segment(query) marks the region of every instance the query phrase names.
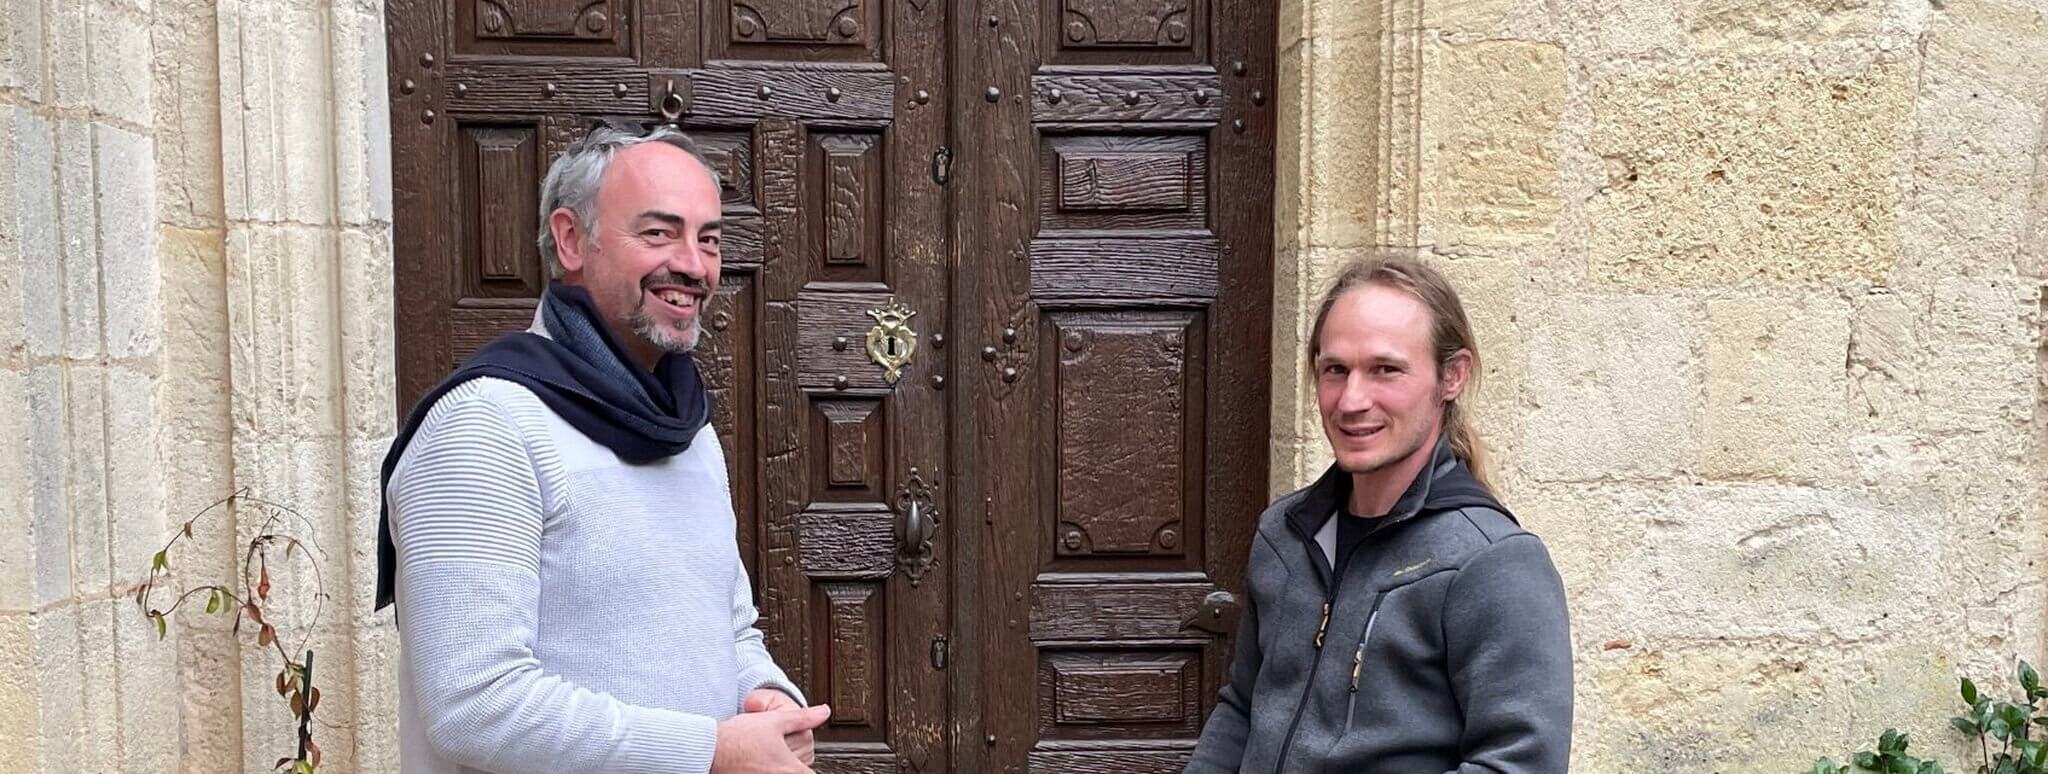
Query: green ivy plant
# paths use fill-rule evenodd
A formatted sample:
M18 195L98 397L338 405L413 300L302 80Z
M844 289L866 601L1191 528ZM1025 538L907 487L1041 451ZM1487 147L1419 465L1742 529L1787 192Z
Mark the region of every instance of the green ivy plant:
M148 580L134 588L132 597L161 640L168 635L167 620L189 604L198 605L203 599L205 615L233 615L233 631L241 634L245 621L254 627L256 647L273 652L281 665L276 680L276 691L289 708L299 728L296 755L278 758L274 770L297 774L316 774L322 755L312 735L313 714L320 701L320 692L313 682L313 651L304 646L329 600L311 547L287 532L295 524L310 528L310 523L287 506L252 496L244 489L209 506L181 524L163 548L153 556ZM237 506L264 517L256 535L248 542L241 563L239 585L228 582L181 584L172 573L171 560L180 543L194 540L194 526L213 513L225 513ZM295 554L310 567L315 586L312 616L297 644L289 649L275 626L266 619L265 606L271 602L271 566L274 551L281 552L283 561L291 561ZM169 601L159 602L159 590Z
M1950 720L1955 729L1979 742L1980 760L1974 770L1978 774L2048 774L2048 740L2035 738L2034 726L2048 726L2048 714L2043 714L2042 699L2048 699L2048 688L2042 687L2039 673L2023 659L2016 670L2023 701L2017 704L1984 696L1969 678L1960 679L1960 695L1969 712ZM1946 774L1942 766L1935 761L1918 759L1908 754L1908 736L1888 728L1878 741L1877 750L1858 752L1849 758L1854 767L1824 757L1816 761L1809 774L1851 774L1858 771L1882 772L1886 774Z

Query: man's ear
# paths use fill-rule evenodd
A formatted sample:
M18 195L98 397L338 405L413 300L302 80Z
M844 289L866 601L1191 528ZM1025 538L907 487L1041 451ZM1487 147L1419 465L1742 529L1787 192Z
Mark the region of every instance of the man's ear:
M1476 359L1471 350L1462 348L1441 365L1440 382L1444 402L1453 401L1460 397L1469 382Z
M585 263L588 237L573 211L567 208L558 208L549 214L548 226L554 239L558 261L565 273L579 271Z

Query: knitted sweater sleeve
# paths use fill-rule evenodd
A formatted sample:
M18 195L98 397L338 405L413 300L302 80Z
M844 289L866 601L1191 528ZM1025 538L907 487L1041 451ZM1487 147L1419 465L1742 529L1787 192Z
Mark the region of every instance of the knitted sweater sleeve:
M712 717L632 705L576 684L543 668L532 649L538 632L539 569L543 512L542 484L529 449L501 405L460 388L441 398L412 440L390 484L392 526L399 556L397 585L402 642L412 666L410 688L430 746L437 757L471 767L506 774L604 772L709 772L718 726Z

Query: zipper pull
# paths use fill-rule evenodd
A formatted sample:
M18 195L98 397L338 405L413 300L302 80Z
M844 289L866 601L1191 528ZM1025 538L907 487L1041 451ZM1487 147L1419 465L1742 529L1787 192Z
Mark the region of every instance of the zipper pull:
M1331 614L1331 603L1325 602L1322 608L1319 626L1314 639L1314 648L1318 650L1322 649Z
M1350 677L1349 691L1355 694L1358 690L1362 669L1365 644L1362 640L1357 648L1354 658L1354 663Z

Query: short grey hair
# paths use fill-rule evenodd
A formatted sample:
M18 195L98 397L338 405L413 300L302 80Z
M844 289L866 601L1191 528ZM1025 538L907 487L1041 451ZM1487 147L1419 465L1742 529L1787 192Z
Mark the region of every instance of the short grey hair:
M551 165L541 187L540 196L538 245L543 263L551 279L559 279L564 272L549 221L553 211L564 208L570 209L584 233L590 232L598 188L614 157L623 149L649 142L661 142L681 149L701 163L710 174L714 189L721 187L718 174L696 143L673 125L663 124L642 132L603 124L569 146Z

